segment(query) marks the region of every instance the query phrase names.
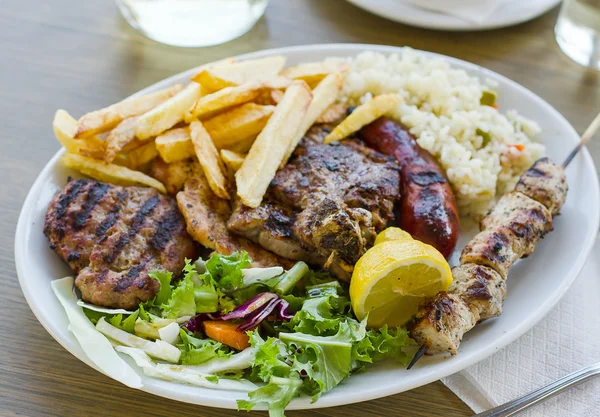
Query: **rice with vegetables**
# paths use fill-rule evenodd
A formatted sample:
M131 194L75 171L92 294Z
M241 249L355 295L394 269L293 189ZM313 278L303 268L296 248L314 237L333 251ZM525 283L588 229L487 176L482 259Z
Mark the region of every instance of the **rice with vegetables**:
M452 68L450 64L440 58L429 58L409 48L404 48L403 53L386 56L378 53L364 52L351 61L351 69L346 77L342 98L350 104L358 104L368 100L373 96L385 93L399 93L405 100L390 114L409 128L416 137L420 146L431 152L444 168L455 192L460 212L462 216L482 217L494 203L496 198L514 187L520 175L545 153L545 147L536 141L541 129L536 123L521 116L514 109L503 113L492 106L482 104L496 86L493 82L468 75L464 70Z

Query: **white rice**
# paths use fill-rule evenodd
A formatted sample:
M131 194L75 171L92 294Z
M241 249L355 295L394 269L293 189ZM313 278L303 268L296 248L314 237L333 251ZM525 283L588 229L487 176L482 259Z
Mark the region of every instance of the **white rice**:
M535 139L540 133L540 127L533 121L525 119L513 110L502 113L493 107L479 105L483 90L494 90L495 85L492 81L470 76L463 70L453 68L445 60L428 58L409 48L404 48L403 53L386 56L378 53L364 52L351 61L351 69L346 76L342 100L350 104L360 104L381 93L399 93L405 100L390 115L403 123L417 139L420 146L432 153L445 170L456 195L460 212L464 216L481 217L492 207L498 197L512 189L520 176L535 160L544 155L546 148ZM475 133L477 129L487 132L492 139L482 148L483 137ZM526 147L521 151L510 145L521 144Z

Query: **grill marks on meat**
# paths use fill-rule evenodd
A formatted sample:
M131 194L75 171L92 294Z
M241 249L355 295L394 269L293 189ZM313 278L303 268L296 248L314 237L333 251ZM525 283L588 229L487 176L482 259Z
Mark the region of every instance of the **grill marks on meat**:
M518 259L530 255L541 238L552 229L552 214L558 214L566 198L566 180L564 172L560 166L554 164L547 158L542 158L523 174L514 191L503 196L495 207L483 220L480 225L482 231L474 237L464 249L460 259L461 265L452 269L454 281L448 292L439 293L434 300L421 307L410 330L411 337L420 344L429 346L428 354L447 352L455 354L464 334L472 328L477 321L499 316L502 312L502 303L506 295L506 285L505 281L512 266ZM453 307L442 311L438 307L442 300ZM445 327L444 323L453 324Z
M341 279L349 279L354 264L374 240L376 233L382 230L393 217L394 204L399 198L399 167L393 159L373 151L356 140L347 140L342 144L325 145L320 142L326 134L325 128L313 128L301 142L289 163L275 175L260 207L253 209L238 204L228 223L229 230L256 242L265 248L281 256L296 260L303 260L315 265L324 266Z
M159 288L159 283L147 275L150 270L162 270L179 273L184 264L185 258L193 258L197 251L194 243L185 230L185 225L173 199L160 195L155 189L139 187L121 187L90 180L70 181L67 186L51 203L46 214L44 232L50 241L50 245L62 259L66 261L77 276L75 284L81 292L83 299L97 305L120 308L132 308L154 297Z
M196 166L193 177L185 181L184 190L177 194L178 206L186 220L188 232L193 238L204 246L222 254L230 254L237 251L247 251L255 266L290 266L290 262L281 258L246 239L232 234L227 228L227 222L232 213L228 201L215 196L209 186L205 176L200 169Z
M553 215L558 215L565 200L568 189L566 178L562 167L555 165L549 158L545 157L536 161L532 167L522 175L514 190L520 192L545 206Z

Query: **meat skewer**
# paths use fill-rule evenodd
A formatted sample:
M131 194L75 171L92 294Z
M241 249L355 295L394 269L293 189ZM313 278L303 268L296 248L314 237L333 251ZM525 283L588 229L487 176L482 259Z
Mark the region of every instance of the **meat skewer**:
M454 282L447 292L440 292L427 304L421 307L410 330L411 335L421 346L409 365L408 370L425 354L450 353L455 354L465 333L472 329L478 322L501 314L503 301L506 295L506 279L511 266L519 259L532 253L538 241L552 229L552 217L559 214L566 197L567 185L564 170L576 154L591 138L600 126L600 113L581 137L580 142L559 167L548 158L540 158L522 175L513 192L504 195L495 207L480 223L481 231L465 247L460 258L460 265L452 269Z

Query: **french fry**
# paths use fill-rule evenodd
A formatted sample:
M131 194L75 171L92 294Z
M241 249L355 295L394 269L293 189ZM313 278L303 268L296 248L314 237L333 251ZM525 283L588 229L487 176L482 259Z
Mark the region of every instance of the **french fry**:
M274 106L263 106L253 103L247 103L240 106L233 108L208 119L203 121L203 125L209 133L215 145L218 149L225 148L239 142L241 142L251 137L256 137L262 130L271 116L275 108Z
M132 169L137 170L150 162L159 155L154 142L150 142L142 145L134 149L127 154L127 158L128 162L127 166Z
M256 139L256 136L252 137L250 137L239 142L233 144L227 147L227 149L235 152L244 154L248 152L252 146Z
M220 152L221 157L225 165L230 168L235 173L242 165L246 156L245 154L239 153L225 149L222 149Z
M359 106L331 132L324 140L325 144L341 140L382 116L402 101L402 97L397 94L384 94L375 97L367 103Z
M296 134L291 140L279 167L282 168L286 163L301 139L324 111L335 102L341 90L343 81L340 73L328 75L313 91L313 98L302 120L302 122Z
M79 155L68 153L61 158L64 165L99 181L128 186L131 185L140 185L153 187L162 193L166 193L166 189L162 183L138 171L132 170L126 167L108 163Z
M126 119L120 123L110 132L106 138L106 152L103 159L107 162L113 162L119 152L124 151L128 151L142 145L137 140L135 134L138 119L137 115Z
M333 123L340 120L346 116L348 109L346 105L339 103L334 103L327 108L324 113L319 116L315 122L316 123Z
M255 103L262 105L276 105L280 102L283 97L284 91L276 89L272 89L262 93L259 97L256 98Z
M203 94L202 85L192 82L177 94L161 104L139 117L136 129L136 135L138 139L145 140L158 135L177 124L185 118L189 110Z
M105 150L105 145L102 140L95 136L90 136L82 140L78 140L74 138L75 133L77 129L77 121L65 110L60 109L56 111L53 122L53 128L56 138L69 153L75 154L79 154L99 159L103 157Z
M227 179L225 175L225 168L217 150L209 134L200 121L193 121L190 125L190 133L195 152L201 165L210 187L217 196L224 199L228 199L229 195L227 189Z
M296 81L286 91L282 100L277 107L263 130L256 139L242 165L235 175L238 195L244 205L255 208L259 206L265 193L279 166L286 154L291 142L295 138L312 99L311 90L305 82Z
M205 95L198 100L191 112L191 116L185 121L190 121L196 118L206 118L224 109L249 102L253 100L261 94L265 89L265 84L260 82L253 82L238 86L228 87L211 94Z
M77 130L75 134L75 138L83 138L107 131L116 126L125 119L143 114L174 96L183 89L179 84L172 87L144 96L125 100L102 109L86 114L80 118L77 124Z
M296 80L305 80L309 85L313 86L330 74L340 72L347 72L351 66L342 62L334 61L323 61L321 62L306 63L284 69L281 73L282 76Z
M163 160L168 163L178 162L193 157L195 153L194 147L190 137L189 127L182 127L169 130L156 138L155 142L158 152Z
M212 91L217 91L224 88L240 85L250 82L257 81L264 81L276 77L283 68L287 58L283 56L272 56L258 59L239 62L218 64L210 66L204 69L190 79L201 84L208 89Z
M181 161L195 156L195 152L190 134L189 126L185 126L183 127L170 129L157 137L155 142L158 151L161 157L165 162L169 163Z

